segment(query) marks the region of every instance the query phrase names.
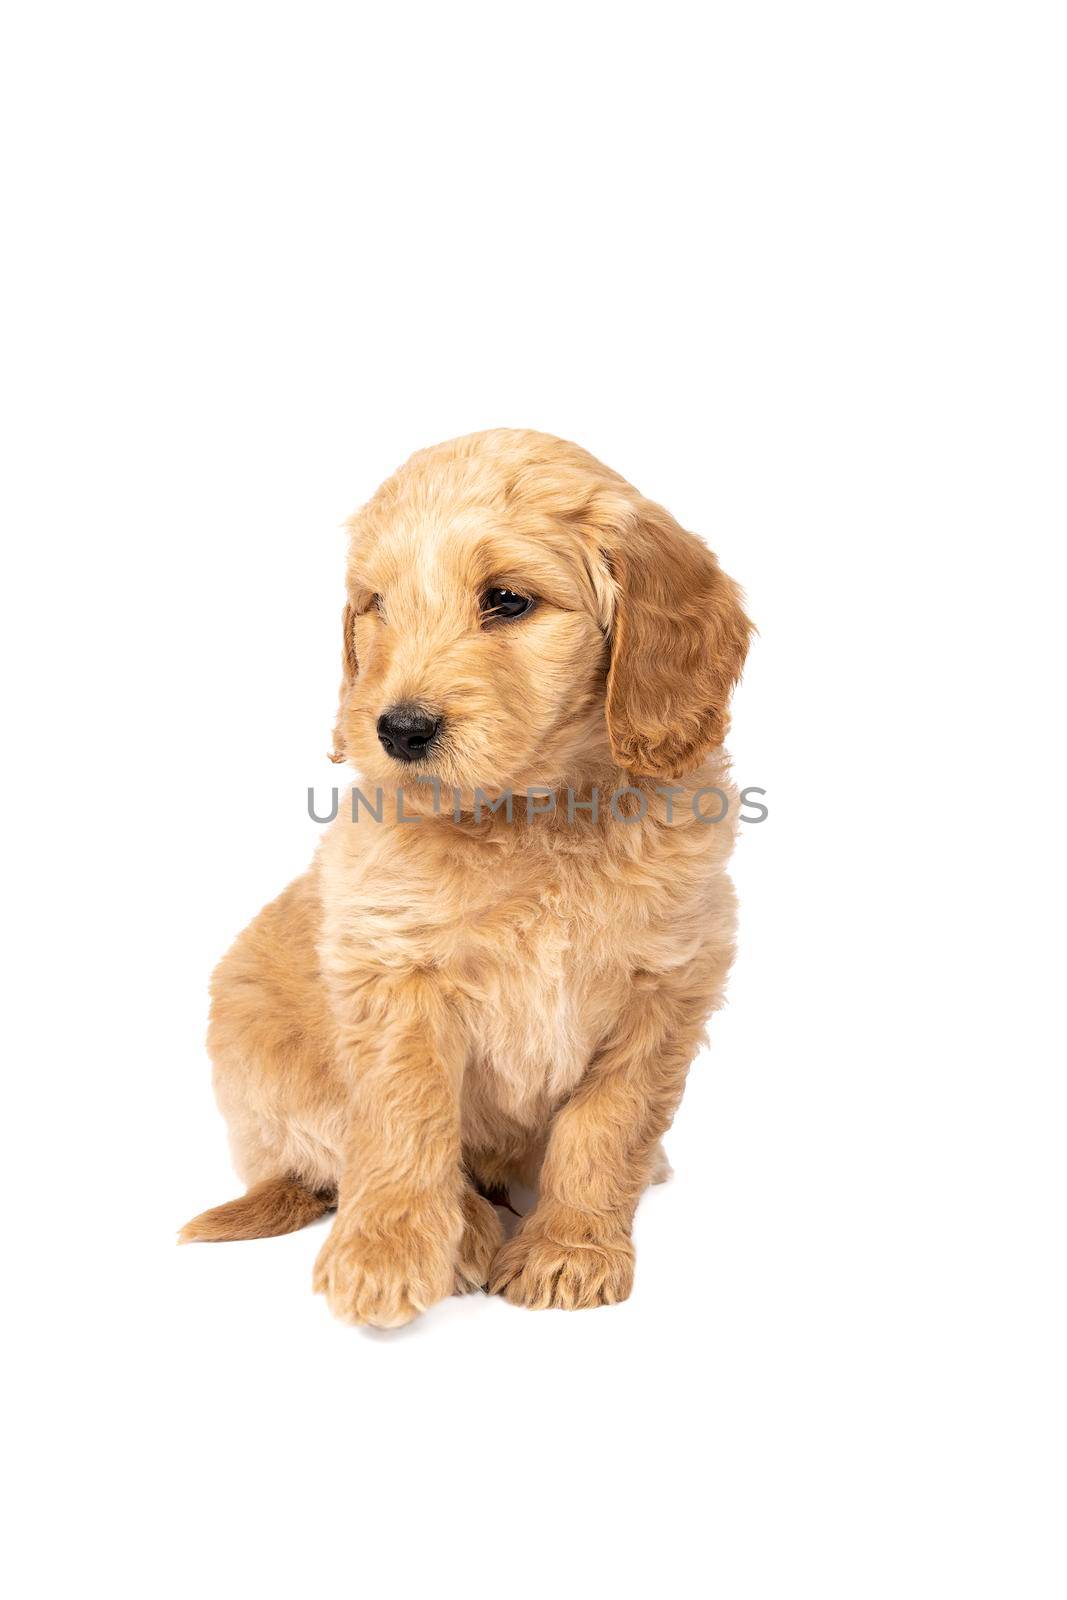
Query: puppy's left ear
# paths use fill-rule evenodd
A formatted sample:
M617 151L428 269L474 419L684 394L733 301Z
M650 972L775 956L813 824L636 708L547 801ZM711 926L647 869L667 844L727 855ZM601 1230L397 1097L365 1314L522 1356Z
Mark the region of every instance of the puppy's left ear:
M752 626L743 609L741 589L721 570L713 553L694 535L682 529L664 509L642 499L604 546L616 593L611 632L611 657L607 687L607 722L615 759L631 776L677 778L693 770L711 750L721 745L729 724L728 701L744 665Z
M342 648L342 678L339 693L339 703L333 733L333 747L328 758L335 763L342 763L346 758L343 724L348 695L358 671L354 642L354 612L351 604L346 602L343 613Z

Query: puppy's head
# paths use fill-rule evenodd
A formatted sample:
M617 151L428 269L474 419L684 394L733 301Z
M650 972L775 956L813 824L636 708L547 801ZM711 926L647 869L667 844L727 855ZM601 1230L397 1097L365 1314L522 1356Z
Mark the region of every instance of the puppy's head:
M729 695L744 663L750 629L737 589L702 542L580 448L537 433L496 429L414 455L353 520L344 623L343 676L335 748L375 784L405 788L433 779L463 794L581 783L611 765L636 778L671 779L692 770L725 736Z

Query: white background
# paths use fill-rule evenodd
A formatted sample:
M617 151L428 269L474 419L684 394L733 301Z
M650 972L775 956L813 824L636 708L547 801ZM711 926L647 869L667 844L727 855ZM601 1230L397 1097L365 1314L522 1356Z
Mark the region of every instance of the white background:
M1064 57L1060 7L1027 4L257 5L16 5L4 39L4 446L5 914L11 926L4 1015L9 1405L18 1595L618 1594L736 1597L1063 1596L1064 1455L1060 832L1064 371ZM495 424L541 428L579 440L705 535L746 589L761 632L734 709L737 779L768 788L769 821L744 830L735 863L743 926L731 992L667 1145L678 1175L641 1205L634 1298L614 1311L532 1314L480 1296L445 1304L397 1336L347 1330L309 1290L322 1228L270 1242L176 1250L173 1231L192 1213L236 1194L202 1044L209 970L242 924L311 857L306 786L337 781L325 759L336 691L345 517L417 446Z

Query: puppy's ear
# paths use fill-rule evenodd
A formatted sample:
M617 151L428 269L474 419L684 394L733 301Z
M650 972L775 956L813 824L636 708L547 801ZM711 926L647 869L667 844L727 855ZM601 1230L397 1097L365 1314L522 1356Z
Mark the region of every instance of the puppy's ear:
M696 536L683 530L662 508L642 500L621 528L617 526L604 548L616 591L611 633L611 657L607 687L607 722L615 760L631 775L666 779L683 776L723 741L729 724L728 701L744 665L752 625L744 613L740 588L721 570L713 553Z
M342 661L342 678L339 693L339 704L333 732L333 747L328 758L335 763L343 762L346 758L343 729L344 716L348 695L358 671L354 645L354 612L351 604L346 602L343 613Z

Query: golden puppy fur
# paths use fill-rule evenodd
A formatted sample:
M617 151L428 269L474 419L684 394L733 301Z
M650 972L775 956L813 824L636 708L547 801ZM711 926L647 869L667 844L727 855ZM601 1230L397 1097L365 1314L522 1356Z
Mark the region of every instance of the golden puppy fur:
M358 767L363 795L384 794L383 821L343 804L309 871L257 916L215 971L209 1040L217 1094L247 1194L188 1223L184 1240L250 1238L298 1229L336 1205L338 1213L317 1260L313 1283L341 1319L393 1328L455 1290L484 1285L527 1307L585 1307L624 1300L633 1280L632 1216L643 1189L662 1172L661 1136L672 1120L708 1015L720 1002L734 944L734 894L724 869L733 842L735 798L722 748L729 695L743 665L750 630L737 589L702 542L580 448L543 434L498 429L417 453L352 521L336 753ZM378 740L377 718L404 702L441 721L440 736L414 761L395 760ZM513 1180L537 1186L538 1203L507 1243L491 1200ZM730 796L729 819L713 826L695 815L691 797L713 785ZM485 608L493 588L537 598L530 612L509 620ZM478 789L495 801L514 791L513 818L478 805Z

